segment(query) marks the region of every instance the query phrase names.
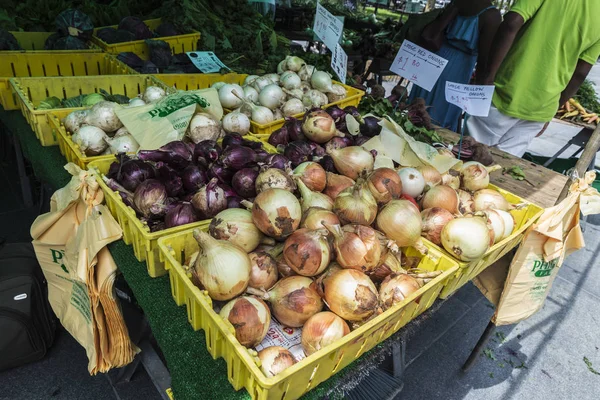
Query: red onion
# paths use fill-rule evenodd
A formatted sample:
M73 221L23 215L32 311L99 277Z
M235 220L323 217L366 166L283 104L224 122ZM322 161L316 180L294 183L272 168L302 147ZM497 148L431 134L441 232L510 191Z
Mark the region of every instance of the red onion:
M325 155L320 161L319 159L319 164L328 172L337 174L338 172L333 161L332 157L328 155Z
M236 145L229 145L223 152L221 158L221 162L224 166L235 170L239 170L243 168L251 165L256 162L256 155L253 149L247 147Z
M259 174L258 171L252 168L244 168L235 173L232 179L232 186L235 192L239 195L244 198L252 198L256 196L255 181Z
M309 143L302 141L294 141L287 145L284 151L284 156L288 158L291 162L292 166L295 167L304 162L312 160L312 149Z
M362 119L362 117L357 107L353 106L348 106L343 109L343 111L347 114L349 114L358 119Z
M227 207L228 209L235 208L244 208L244 206L242 204L243 198L238 196L227 197Z
M283 127L275 131L270 135L268 139L268 143L276 147L276 146L281 145L287 145L290 141L288 130L287 126L283 126Z
M284 170L291 165L290 161L284 156L280 154L271 154L263 160L260 165L269 168L275 168Z
M147 179L154 178L155 176L155 170L151 164L140 160L129 160L120 164L120 168L115 178L124 188L130 191L134 191L138 186L141 183Z
M291 142L299 140L304 140L305 138L302 132L302 121L291 117L287 117L285 125L288 129L289 141Z
M230 184L234 174L236 172L218 163L213 163L210 167L208 171L209 178L217 178L221 182L226 184Z
M231 145L242 145L243 141L242 135L238 133L229 133L227 134L226 134L222 141L223 150Z
M138 152L137 157L142 160L158 162L161 161L167 163L173 167L178 169L182 169L189 165L193 155L188 145L181 141L171 141L157 150L142 150Z
M311 155L315 157L319 157L319 158L324 156L328 153L326 153L324 148L318 144L313 142L309 142L309 144L311 148Z
M167 193L168 197L177 197L181 193L183 189L183 185L181 177L176 173L176 171L167 165L159 162L157 166L156 174L159 181L165 186Z
M365 144L370 138L367 136L356 136L354 140L354 145L357 146L361 146Z
M238 195L231 186L227 185L228 184L220 183L220 181L217 185L222 189L224 193L226 198L237 196L239 196Z
M379 124L380 119L372 116L368 116L363 118L364 123L360 125L360 133L365 136L372 137L377 135L381 132L382 128Z
M164 220L165 228L169 228L173 227L187 224L199 221L195 211L193 207L190 203L186 202L180 203L170 210L167 213Z
M206 172L195 165L191 165L186 167L181 174L181 177L184 189L188 192L196 192L201 186L205 185L208 181L208 177Z
M325 144L325 150L326 152L330 152L332 150L338 149L350 146L352 146L354 143L351 137L350 136L347 136L343 137L335 137L329 141Z
M138 186L134 194L133 201L136 208L143 216L147 218L153 216L160 216L164 214L167 200L167 191L163 184L154 179L147 179Z
M221 153L221 149L219 145L213 140L205 140L196 144L194 150L193 161L205 167L211 163L217 161Z
M218 180L214 177L208 184L200 189L192 198L191 202L195 209L199 211L204 218L211 218L227 207L227 200L224 191L218 185Z
M325 110L335 121L339 120L341 118L345 117L346 113L340 107L336 105L332 105Z

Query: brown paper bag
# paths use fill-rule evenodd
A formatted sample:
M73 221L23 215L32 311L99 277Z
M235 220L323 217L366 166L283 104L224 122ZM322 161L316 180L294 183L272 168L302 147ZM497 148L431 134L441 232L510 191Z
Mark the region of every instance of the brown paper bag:
M560 267L566 256L585 246L579 223L580 211L585 215L600 213L600 193L589 185L595 180L595 172L588 172L583 179L579 179L571 186L569 196L556 206L546 209L540 218L526 233L522 243L513 259L493 320L496 325L514 324L531 316L542 307Z

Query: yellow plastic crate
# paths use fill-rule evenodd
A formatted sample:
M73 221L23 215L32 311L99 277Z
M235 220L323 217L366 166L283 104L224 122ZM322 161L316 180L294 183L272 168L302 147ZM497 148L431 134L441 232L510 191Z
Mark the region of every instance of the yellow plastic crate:
M239 74L231 73L229 74L160 74L155 76L169 86L174 86L181 90L188 90L208 88L214 83L219 82L233 83L242 85L248 74ZM358 106L365 92L355 88L333 81L343 86L347 92L347 97L341 100L326 105L322 108L325 108L333 105L337 105L342 108L349 106ZM257 135L266 140L270 134L282 127L285 121L284 119L280 119L271 123L262 125L252 122L250 130L252 134ZM302 118L304 113L293 116L296 118ZM230 113L230 110L225 111Z
M499 191L511 204L518 204L527 203L522 209L510 211L515 220L515 228L513 232L510 236L495 244L488 250L480 260L469 262L463 262L456 259L442 248L423 238L423 240L428 247L433 248L444 253L456 261L459 268L457 274L447 282L440 295L440 298L444 299L450 296L488 267L521 243L525 232L539 217L543 213L543 209L536 205L529 203L517 196L494 185L489 185L489 188Z
M34 109L40 102L48 97L53 96L63 99L83 94L98 93L102 89L112 94L120 94L133 97L143 92L147 86L152 85L167 88L164 84L150 75L108 75L104 76L64 77L30 78L10 78L11 89L16 93L19 106L23 114L34 131L38 139L43 146L57 145L58 141L49 124L47 114L51 112L59 110L70 112L84 108L67 108L43 110Z
M71 54L92 53L102 52L102 49L93 43L92 42L88 42L89 49L67 50L45 50L44 46L47 38L56 32L27 32L11 31L10 33L15 37L22 50L10 51L0 51L1 54L12 52L45 52L49 51L53 53L58 52L66 52Z
M108 44L96 36L97 31L106 27L95 28L91 41L110 54L118 54L122 52L132 52L136 54L144 60L148 60L150 56L148 47L144 40L139 40L127 42ZM153 40L161 40L169 44L173 54L177 54L198 50L198 42L201 36L200 32L193 32L191 33L174 36L153 38ZM161 18L143 21L153 32L161 23ZM117 29L119 25L107 26Z
M0 52L0 104L7 110L15 110L19 108L17 97L12 91L8 79L15 77L45 77L68 76L110 75L133 74L138 73L113 56L102 53L99 49L94 52L75 53L71 51L56 51L22 52L16 51Z
M244 347L236 340L233 327L225 321L213 310L212 301L208 295L193 284L186 274L181 264L182 260L198 248L191 230L159 238L161 254L169 271L173 297L178 305L186 304L189 320L195 330L202 329L205 333L207 349L214 358L222 357L226 360L229 381L236 391L245 387L252 398L261 400L272 399L297 399L350 364L376 345L389 337L427 309L433 304L444 284L458 269L456 262L449 257L432 248L429 255L422 258L418 268L431 271L440 270L444 272L405 300L334 343L308 357L274 377L267 378L258 367L256 353ZM408 249L410 256L419 254L413 249Z

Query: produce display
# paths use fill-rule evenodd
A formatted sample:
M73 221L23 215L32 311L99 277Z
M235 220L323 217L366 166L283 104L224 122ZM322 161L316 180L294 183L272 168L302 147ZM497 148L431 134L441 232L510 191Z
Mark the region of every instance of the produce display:
M347 92L343 86L333 82L328 72L320 71L297 56L288 56L278 64L277 72L263 75L249 75L245 80L242 86L223 82L217 82L210 86L218 90L220 103L224 108L232 110L234 115L226 116L227 119L236 120L242 129L238 133L244 134L249 132L250 126L250 121L263 125L285 118L299 115L313 108L318 108L346 98Z
M59 106L69 107L92 106L88 109L75 111L66 116L63 121L67 133L71 134L71 140L79 146L86 156L91 156L135 152L139 148L139 144L123 125L117 116L115 110L120 107L137 107L157 101L166 95L164 89L154 86L148 86L140 96L130 99L126 96L118 95L111 95L104 91L88 95L83 95L61 101L55 97L44 100L37 108L60 108Z
M596 112L592 112L587 110L580 104L578 100L570 98L565 104L561 106L557 112L556 117L562 120L566 120L577 123L581 123L597 125L599 122L599 116Z
M153 32L139 17L129 16L122 19L119 23L117 28L107 27L99 29L95 34L101 40L109 44L126 42L138 40L143 40L161 37L166 37L179 35L183 33L178 30L175 25L169 22L162 22Z

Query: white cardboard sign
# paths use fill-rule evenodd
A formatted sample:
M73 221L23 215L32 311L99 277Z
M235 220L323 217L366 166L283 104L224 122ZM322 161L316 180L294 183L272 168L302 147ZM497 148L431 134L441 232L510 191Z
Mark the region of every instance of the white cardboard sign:
M214 73L219 72L223 68L229 69L226 65L222 63L220 59L212 52L206 51L201 52L197 51L198 52L188 52L186 53L192 62L201 72L206 73Z
M343 29L343 22L328 11L317 2L317 4L313 29L314 33L321 39L330 50L334 50L342 35Z
M336 45L332 52L331 63L331 67L338 77L341 82L345 84L346 82L347 67L348 59L347 55L340 44L336 42Z
M470 115L477 116L487 117L491 106L492 98L494 91L494 85L474 85L460 84L446 81L445 94L446 101L457 106Z
M448 61L441 57L407 40L405 40L399 50L390 68L391 71L405 78L428 91L431 91L433 87L439 78Z

